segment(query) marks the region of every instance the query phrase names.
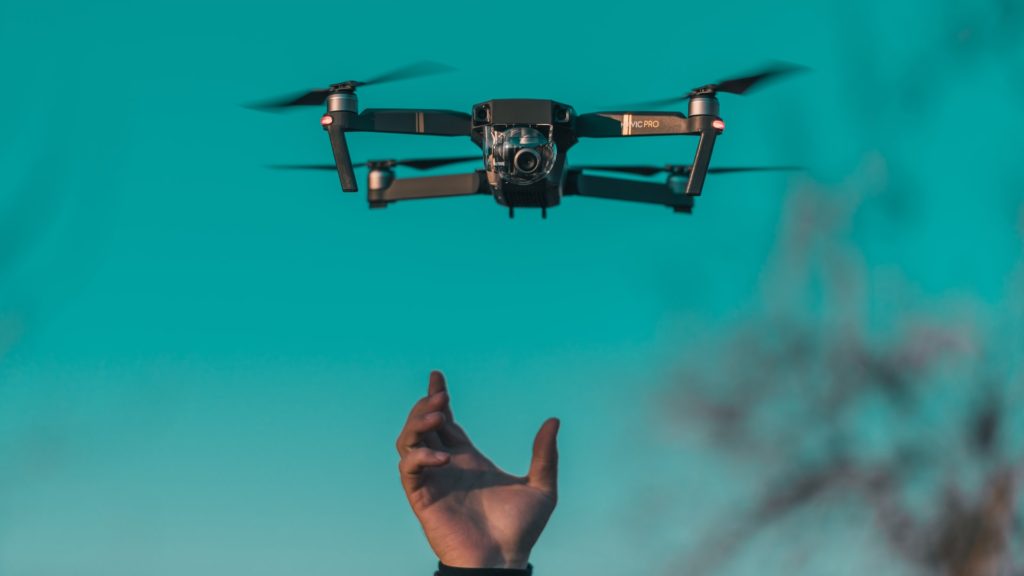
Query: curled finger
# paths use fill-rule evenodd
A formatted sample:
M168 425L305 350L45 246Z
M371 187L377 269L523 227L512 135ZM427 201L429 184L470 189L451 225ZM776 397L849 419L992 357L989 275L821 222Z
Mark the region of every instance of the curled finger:
M450 453L425 447L418 447L410 450L400 459L399 468L402 483L407 492L413 492L422 486L423 477L422 472L427 469L439 467L444 465L450 460Z
M396 448L401 456L409 450L422 444L434 449L438 449L442 447L434 431L440 429L445 423L444 414L436 411L418 415L411 415L405 426L396 441Z

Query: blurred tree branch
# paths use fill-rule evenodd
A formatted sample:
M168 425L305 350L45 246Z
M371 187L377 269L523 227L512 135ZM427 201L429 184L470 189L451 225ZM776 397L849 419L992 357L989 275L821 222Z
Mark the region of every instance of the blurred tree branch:
M925 573L958 576L1024 575L1024 563L1013 557L1022 535L1018 493L1024 462L1019 439L1011 439L1007 420L1021 417L1022 374L1018 355L1000 361L999 339L1021 328L1013 312L1019 313L1024 291L1010 293L1011 315L995 311L1005 325L982 331L974 323L939 313L920 314L907 307L893 321L895 327L881 336L873 334L856 317L867 305L866 274L852 247L843 243L843 231L869 186L861 170L839 195L810 185L791 198L769 283L766 309L682 366L677 382L662 403L670 418L706 431L711 442L754 468L771 473L756 504L713 532L670 573L702 574L724 564L762 531L794 529L786 522L798 515L814 515L851 498L872 510L880 537L910 566ZM906 494L918 488L929 474L943 478L929 494L930 510L916 510ZM820 305L814 310L804 306L815 282L820 283ZM1024 273L1023 261L1010 287L1020 287ZM928 414L938 400L944 401L940 418Z

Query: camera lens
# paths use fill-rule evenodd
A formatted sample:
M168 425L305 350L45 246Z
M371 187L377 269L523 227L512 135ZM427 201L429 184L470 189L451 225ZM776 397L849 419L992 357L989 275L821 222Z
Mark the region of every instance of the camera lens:
M518 151L514 158L514 163L516 170L527 175L537 171L540 165L540 156L536 151L530 148L525 148Z

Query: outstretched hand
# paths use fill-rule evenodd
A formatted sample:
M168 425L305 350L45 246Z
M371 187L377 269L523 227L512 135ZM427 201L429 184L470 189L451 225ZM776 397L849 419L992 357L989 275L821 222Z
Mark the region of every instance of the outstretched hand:
M559 422L555 417L545 421L536 436L528 475L520 477L504 472L475 448L462 428L453 419L444 376L437 370L430 374L428 394L414 405L396 444L400 457L399 467L403 488L432 548L442 563L449 566L475 568L526 568L530 552L557 504L557 453L556 438Z

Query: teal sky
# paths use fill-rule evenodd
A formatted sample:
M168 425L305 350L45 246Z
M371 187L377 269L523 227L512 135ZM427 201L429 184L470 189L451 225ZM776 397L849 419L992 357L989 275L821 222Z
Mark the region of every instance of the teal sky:
M884 328L898 303L884 282L895 277L924 309L967 299L994 323L1007 308L1011 273L1021 256L1019 136L1024 128L1022 45L997 3L865 2L842 6L800 0L779 8L756 2L639 2L601 9L588 2L550 2L530 7L466 2L331 3L159 2L0 4L0 60L4 76L0 120L0 573L9 575L428 574L436 562L400 489L394 440L434 367L448 374L454 413L483 451L512 473L526 473L533 436L546 417L560 416L561 501L531 559L539 575L656 573L725 509L756 488L756 471L741 467L656 419L657 390L669 385L682 353L762 307L787 197L810 186L833 199L885 180L844 233L867 273L865 321ZM361 90L361 106L469 109L474 102L503 97L553 98L584 112L670 95L781 59L813 69L745 97L721 97L727 129L715 148L716 165L801 164L808 173L711 176L692 217L649 206L569 198L545 220L525 209L513 220L489 198L409 202L370 212L363 194L342 194L335 174L271 171L266 164L329 162L330 148L314 108L273 115L245 109L243 104L351 78L363 78L424 58L449 63L458 72ZM570 151L570 162L689 162L694 139L585 140ZM359 134L349 137L354 160L473 154L469 139ZM854 526L843 549L820 551L828 574L859 574L879 567L870 530ZM786 565L767 546L755 547L735 573Z

